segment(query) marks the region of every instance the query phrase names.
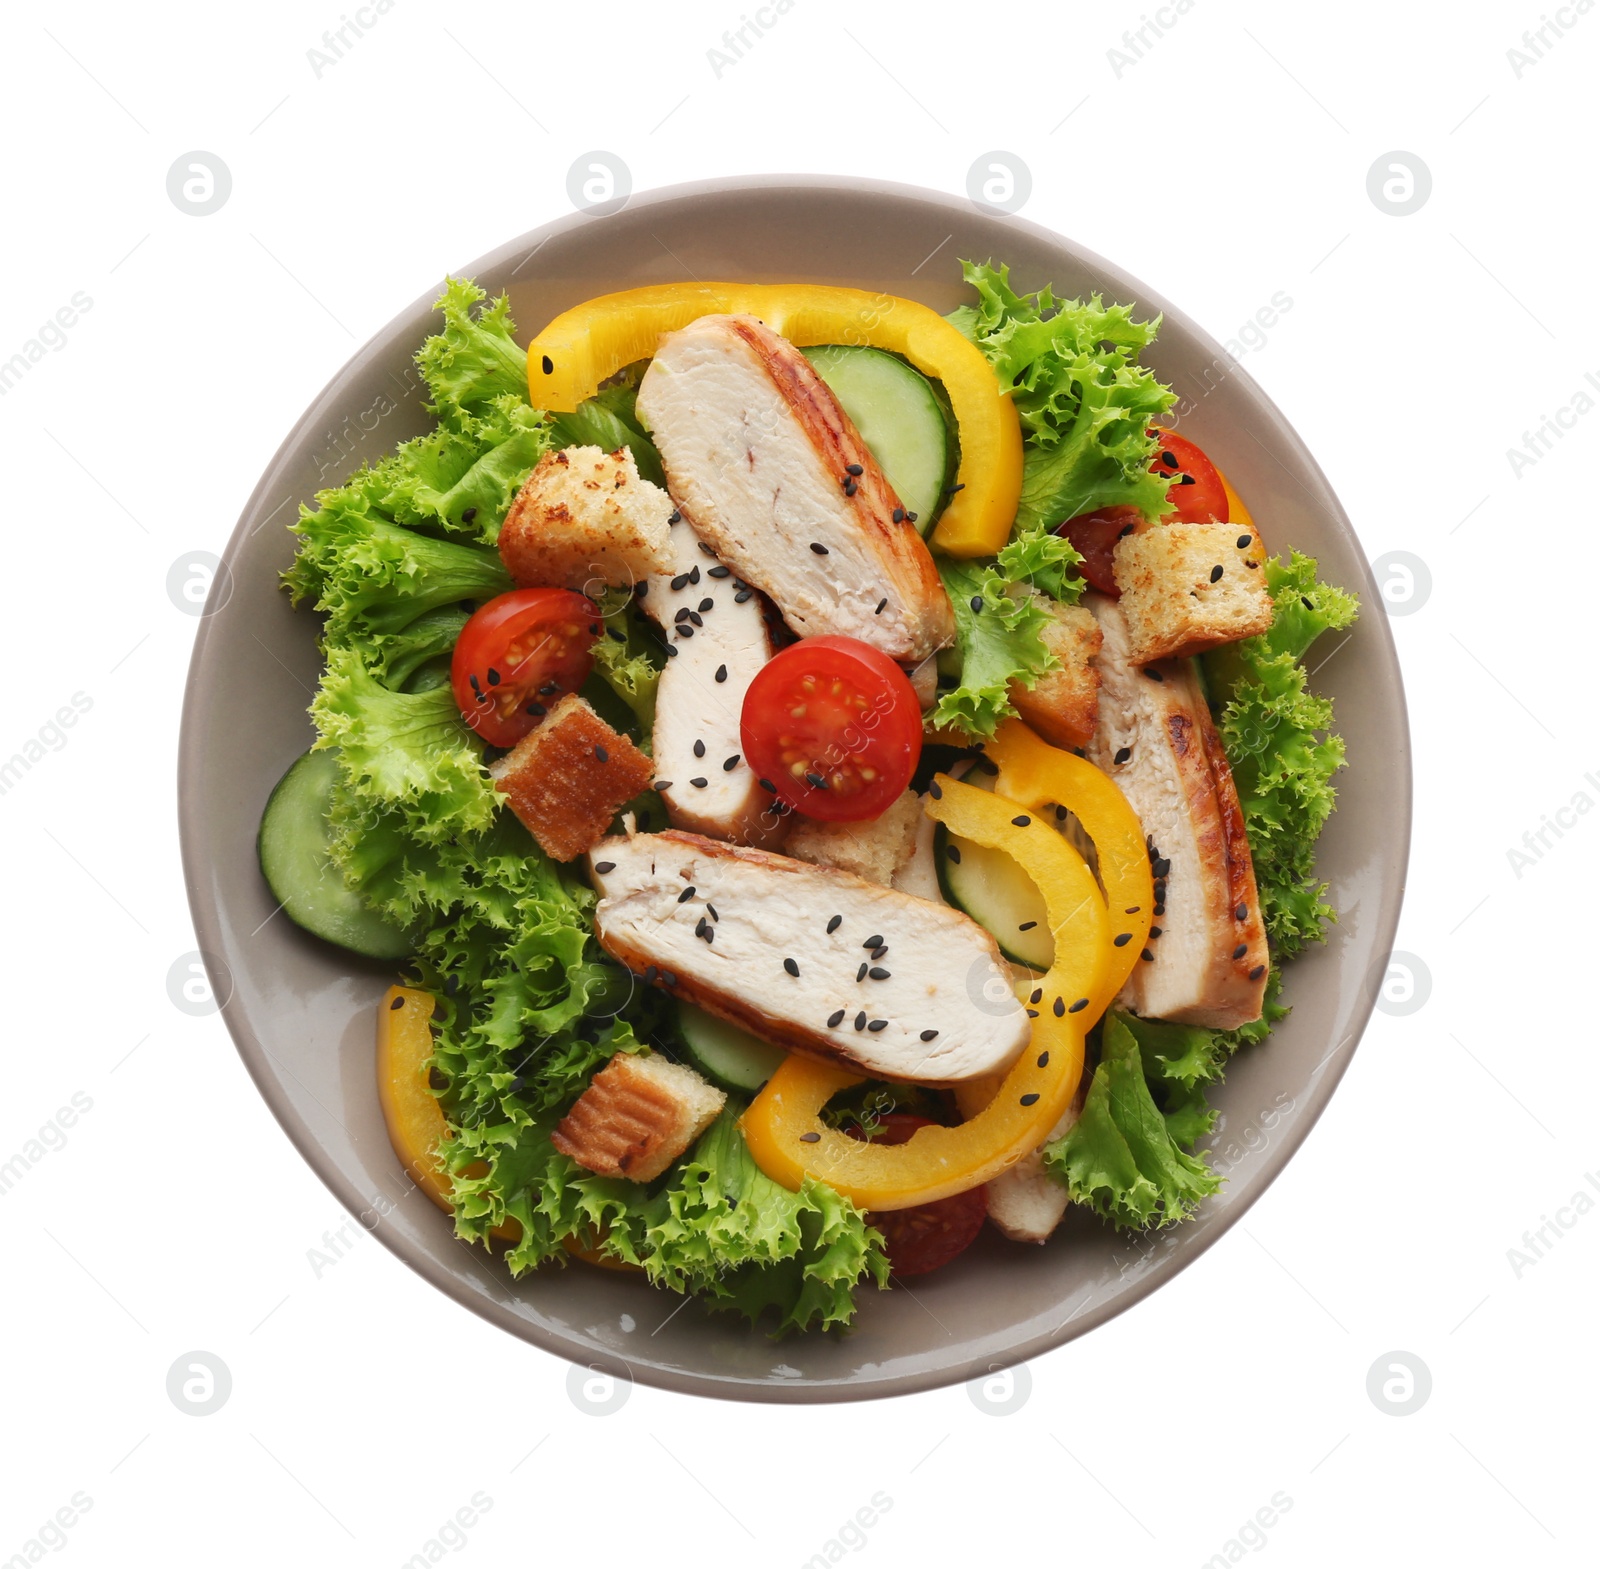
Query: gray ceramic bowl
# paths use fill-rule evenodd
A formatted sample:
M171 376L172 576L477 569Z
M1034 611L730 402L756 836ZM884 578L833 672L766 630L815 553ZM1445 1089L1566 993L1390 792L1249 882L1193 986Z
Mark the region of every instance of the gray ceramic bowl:
M1217 1094L1228 1182L1191 1223L1140 1241L1121 1239L1076 1209L1047 1247L1018 1247L986 1235L957 1267L882 1294L866 1289L851 1333L773 1341L732 1317L709 1314L634 1278L575 1264L513 1283L495 1260L454 1240L448 1219L408 1184L388 1144L373 1082L374 1005L392 974L318 942L277 916L254 856L257 822L270 788L313 737L305 710L319 669L314 616L292 610L277 581L293 552L286 526L300 501L426 427L410 358L431 327L432 288L361 349L296 424L259 483L228 546L194 650L183 720L179 775L183 854L194 921L227 1022L248 1070L296 1147L342 1203L413 1269L468 1308L541 1349L655 1385L703 1395L786 1402L867 1398L931 1388L1038 1355L1106 1321L1176 1274L1236 1222L1282 1169L1321 1112L1356 1048L1392 943L1407 867L1411 777L1402 685L1386 620L1359 543L1320 469L1277 409L1211 338L1135 279L1053 233L944 195L861 180L788 176L698 183L635 197L618 215L560 219L460 269L494 292L508 289L519 330L530 336L560 311L601 292L681 278L822 282L884 289L947 310L964 299L957 258L1007 260L1020 287L1102 292L1166 319L1151 363L1194 407L1183 420L1246 498L1271 548L1311 551L1331 580L1359 591L1368 609L1345 644L1319 649L1315 687L1335 699L1350 761L1319 860L1342 918L1329 943L1291 965L1286 990L1294 1012L1266 1047L1240 1056ZM250 723L239 724L238 693L251 692Z

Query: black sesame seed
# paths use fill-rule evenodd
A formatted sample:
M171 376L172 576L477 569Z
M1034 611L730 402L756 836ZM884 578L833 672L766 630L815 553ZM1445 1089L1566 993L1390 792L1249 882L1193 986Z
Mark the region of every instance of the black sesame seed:
M646 969L644 973L644 978L647 983L653 984L660 973L657 965L651 964Z
M982 595L973 595L970 600L970 606L974 613L978 613L982 611L984 607L984 600Z
M714 906L708 902L705 907L708 915L712 921L719 921L720 917Z
M877 1032L881 1031L887 1027L888 1021L884 1019L874 1019L867 1025L867 1029L872 1032Z
M763 778L758 780L758 784L761 788L769 793L776 794L775 786L768 780Z
M1245 956L1248 950L1248 945L1241 943L1233 951L1231 956L1234 961L1241 959Z
M913 511L908 511L906 514L906 521L914 523L918 520L918 514Z
M633 592L636 597L641 599L647 596L650 582L646 579L641 579L634 586Z
M402 996L396 996L392 1001L390 1005L391 1012L405 1007L405 998Z
M620 644L625 644L627 640L627 633L613 628L608 630L608 637Z
M1015 817L1011 820L1012 826L1025 827L1031 824L1031 819L1026 813Z
M861 945L864 948L875 948L883 944L883 938L881 934L875 934L864 941Z
M875 966L868 971L870 978L881 981L889 979L892 973L880 966Z
M561 690L557 682L547 682L538 688L539 696L551 696L556 694Z
M678 637L686 639L691 638L694 634L694 627L686 622L678 624L674 629Z
M691 884L682 889L679 895L677 902L681 904L692 898L696 892L695 885Z
M490 686L495 686L499 685L501 681L501 677L498 671L491 667L487 673L488 682Z
M856 1015L854 1022L854 1027L857 1031L861 1031L866 1027L867 1017L863 1010Z
M694 777L689 782L694 788L706 788L708 784L708 780L704 777Z
M1052 1010L1055 1016L1059 1018L1065 1016L1066 1008L1064 998L1058 996L1052 1005Z
M1030 1003L1037 1004L1042 1000L1043 993L1042 988L1035 988L1029 998Z
M825 930L829 934L833 933L842 923L842 915L835 914L828 922Z
M695 611L690 611L688 617L689 622L696 627L703 627L704 624L701 615Z
M544 355L541 359L542 370L544 374L549 375L553 373L553 363L549 355Z
M858 984L865 979L869 969L869 965L864 961L859 967L856 977L856 981Z
M1131 939L1131 933L1124 933L1118 935L1113 939L1114 945L1119 948L1126 945Z
M802 1133L799 1137L799 1142L814 1143L819 1142L821 1137L820 1133L813 1131Z
M1236 541L1236 548L1241 549L1245 549L1249 547L1252 542L1252 536L1248 534L1241 534Z
M828 1028L835 1028L841 1023L845 1015L845 1010L839 1009L829 1016L827 1022Z
M1163 929L1158 926L1151 926L1149 933L1150 938L1154 939L1158 939L1162 934Z
M471 689L475 692L480 691L480 684L476 674L469 674L469 682Z
M1159 858L1152 863L1152 872L1154 879L1163 880L1167 878L1170 872L1170 860L1166 858Z
M615 863L610 861L596 862L593 869L597 874L604 875L615 869Z
M698 585L701 580L701 570L698 563L690 569L687 578L687 582L693 585Z
M814 554L821 555L825 555L829 554L828 547L822 543L813 541L809 547Z
M726 665L724 664L718 667L715 673L714 678L717 683L722 683L726 681L728 673Z
M1162 460L1169 468L1176 469L1179 467L1177 460L1169 450L1162 449L1161 456Z
M821 789L826 788L826 780L820 775L814 772L807 772L805 775L806 782L812 787L816 789Z
M1038 1093L1031 1092L1020 1096L1020 1104L1025 1107L1031 1106L1037 1102L1040 1098Z
M691 614L691 607L684 606L679 608L674 616L674 623L681 623L687 620Z
M1216 584L1222 577L1225 570L1221 564L1217 564L1212 568L1209 581Z
M881 944L872 950L869 957L874 961L881 960L888 953L888 948L886 944Z
M698 541L698 547L702 553L714 559L716 558L717 553L711 545L703 540Z
M1235 910L1235 919L1242 922L1248 918L1248 906L1244 903L1240 903Z
M1113 760L1115 765L1121 765L1127 762L1131 756L1131 747L1123 747L1118 749L1114 756Z
M697 937L704 935L708 923L705 917L701 916L698 920L694 930Z
M1036 1067L1043 1068L1048 1065L1050 1055L1048 1049L1040 1053L1036 1060Z
M942 799L942 790L936 779L929 782L929 794L934 800L938 800Z
M853 478L846 478L843 485L844 494L848 497L852 497L857 493L858 487L856 480Z
M959 848L952 844L947 846L946 851L947 856L950 861L955 864L960 864L961 858Z
M525 712L532 716L537 718L544 717L547 711L544 705L536 701L526 705Z
M704 758L706 750L704 740L698 739L693 744L693 755L697 758Z
M1153 962L1154 958L1153 952L1148 948L1143 948L1140 955L1141 959L1147 962Z
M1067 808L1058 805L1055 809L1055 814L1057 821L1065 821L1068 815Z
M1181 485L1191 485L1196 483L1195 478L1191 475L1186 473L1176 482Z
M714 928L707 922L704 929L700 934L707 943L712 944L714 937Z
M1130 522L1121 528L1118 535L1118 539L1127 537L1134 533L1135 529L1135 525Z
M743 603L749 600L752 596L753 591L748 589L742 589L735 593L734 600L735 603Z
M874 611L875 615L881 614L888 602L887 597L880 599Z
M925 1042L929 1042L936 1038L940 1032L936 1029L928 1029L921 1032L920 1037L921 1041Z
M1087 1007L1088 1003L1088 998L1082 998L1068 1006L1068 1013L1076 1013Z
M673 781L666 779L658 779L653 782L653 789L659 792L663 792L672 788Z
M597 745L594 749L594 756L597 761L602 764L608 763L609 755L606 749L602 746Z
M1266 965L1256 965L1249 973L1249 980L1254 981L1259 980L1266 972Z
M698 603L697 610L700 612L708 612L714 608L714 600L709 596L704 598Z
M680 510L675 508L669 516L668 521L669 526L674 525L682 520L682 515Z
M687 573L682 573L672 577L670 586L675 591L680 591L685 587L689 580Z
M846 464L845 471L846 473L853 476L861 476L864 472L864 467L860 464L856 463Z
M1019 932L1025 932L1035 928L1038 924L1036 920L1032 920L1020 924L1018 928Z
M678 978L675 973L668 970L662 970L660 977L662 984L669 987L675 986Z
M1138 913L1141 907L1137 906L1130 907L1126 907L1124 913L1129 914L1133 914Z
M1159 683L1164 681L1164 677L1162 673L1153 667L1144 667L1143 674L1148 678Z
M724 565L719 565L707 569L707 576L712 578L721 579L725 579L731 575L731 569Z
M1030 1007L1025 1010L1027 1017L1031 1019L1039 1017L1039 1011Z
M905 511L903 507L895 507L892 513L892 521L899 523L905 521Z
M798 977L800 973L797 962L790 956L783 961L783 969L791 976Z

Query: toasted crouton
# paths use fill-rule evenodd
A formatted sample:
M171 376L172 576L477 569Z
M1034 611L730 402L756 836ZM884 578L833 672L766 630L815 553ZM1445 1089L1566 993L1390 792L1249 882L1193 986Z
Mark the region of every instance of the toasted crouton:
M617 811L651 782L651 761L630 739L609 727L580 696L569 693L553 706L547 718L489 770L499 790L507 796L512 810L550 857L563 862L577 858L604 837Z
M499 551L507 570L520 587L563 587L592 595L603 585L631 586L670 566L669 528L675 506L667 492L639 477L633 454L626 447L609 454L586 445L545 454L511 505L499 536Z
M1093 735L1098 705L1099 674L1094 662L1101 645L1101 632L1091 612L1082 606L1062 604L1037 593L1035 597L1051 616L1050 624L1041 630L1041 640L1059 662L1059 667L1042 676L1031 689L1014 680L1008 693L1022 720L1052 744L1069 749L1085 746Z
M688 1068L661 1056L618 1053L595 1077L550 1136L556 1149L596 1174L649 1182L666 1170L717 1117L727 1097Z
M1266 553L1252 525L1213 523L1158 525L1120 539L1114 550L1113 568L1128 629L1132 659L1140 665L1164 658L1182 658L1268 630L1274 614L1262 567Z
M921 809L920 798L908 790L876 819L858 822L826 822L796 817L783 850L789 856L815 864L833 867L886 887L891 886L895 873L911 858Z

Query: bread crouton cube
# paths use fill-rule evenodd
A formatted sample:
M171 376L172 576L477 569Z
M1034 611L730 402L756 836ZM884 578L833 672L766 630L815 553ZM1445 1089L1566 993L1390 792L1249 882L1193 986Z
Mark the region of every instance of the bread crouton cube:
M796 817L783 850L793 858L838 869L886 887L912 854L921 808L917 794L907 791L875 819L857 822L828 822Z
M1034 597L1052 618L1041 632L1041 641L1059 662L1059 667L1044 674L1030 689L1020 681L1012 682L1008 695L1022 720L1052 744L1068 749L1084 747L1093 735L1098 708L1099 674L1096 661L1103 637L1092 613L1084 606L1063 604L1036 593Z
M652 782L651 760L628 738L608 726L581 697L569 693L557 702L543 722L488 771L516 815L552 860L568 862L593 847L606 834L618 810Z
M718 1116L727 1097L693 1071L662 1056L617 1053L595 1077L550 1136L556 1149L596 1174L647 1183L664 1172Z
M519 587L563 587L593 596L603 585L631 586L670 567L669 522L675 507L667 492L640 477L633 454L625 447L609 454L591 445L546 453L527 480L508 511L497 542L504 565Z
M1262 569L1267 554L1253 526L1232 523L1180 524L1157 525L1120 539L1114 550L1113 569L1128 630L1131 657L1141 664L1161 659L1185 657L1268 630L1273 620L1273 607Z

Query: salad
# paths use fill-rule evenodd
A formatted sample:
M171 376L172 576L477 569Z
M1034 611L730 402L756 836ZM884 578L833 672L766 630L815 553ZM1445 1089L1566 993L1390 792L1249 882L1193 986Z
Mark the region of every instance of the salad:
M1344 750L1300 660L1320 633L1351 624L1358 606L1298 552L1278 552L1205 452L1166 422L1175 397L1139 359L1159 328L1122 305L1013 290L1005 267L964 263L972 300L947 316L894 296L814 285L664 284L588 300L519 343L506 299L451 279L418 359L435 427L301 508L287 590L322 616L315 746L284 775L262 815L259 860L275 898L308 933L401 970L379 1006L377 1090L399 1160L469 1241L494 1249L512 1275L567 1262L631 1272L781 1332L848 1325L862 1285L952 1267L985 1227L1018 1244L1044 1244L1073 1203L1126 1230L1178 1225L1221 1183L1206 1156L1209 1088L1288 1011L1282 969L1334 919L1313 859Z

